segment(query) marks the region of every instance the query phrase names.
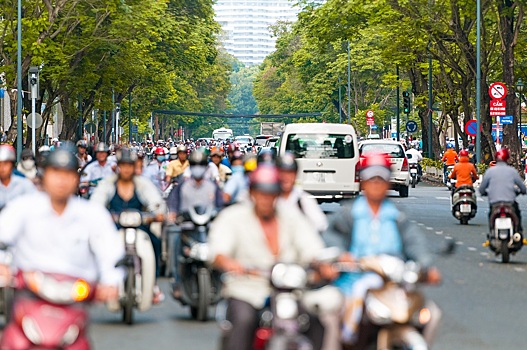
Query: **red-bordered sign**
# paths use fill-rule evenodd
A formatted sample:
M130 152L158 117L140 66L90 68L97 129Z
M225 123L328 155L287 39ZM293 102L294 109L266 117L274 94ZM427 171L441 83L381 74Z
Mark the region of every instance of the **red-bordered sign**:
M505 98L507 94L507 88L503 83L499 82L495 82L490 85L489 90L489 94L492 99L496 100L500 100Z

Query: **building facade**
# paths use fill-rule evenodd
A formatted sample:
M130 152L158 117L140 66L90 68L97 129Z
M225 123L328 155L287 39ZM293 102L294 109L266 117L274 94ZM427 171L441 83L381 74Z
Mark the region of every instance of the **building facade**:
M215 19L221 24L223 32L222 38L222 42L227 52L231 54L246 65L256 65L262 63L265 57L275 50L275 44L276 38L272 37L270 27L280 21L287 21L292 22L296 20L298 11L298 7L293 7L293 3L289 0L218 0L214 6L215 12Z

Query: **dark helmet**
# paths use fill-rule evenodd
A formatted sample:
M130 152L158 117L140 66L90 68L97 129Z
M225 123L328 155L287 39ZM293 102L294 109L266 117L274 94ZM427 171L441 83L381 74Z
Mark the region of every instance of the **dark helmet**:
M295 171L295 173L298 169L298 165L295 158L294 154L290 152L287 152L278 158L276 163L278 168L281 170L288 171Z
M78 159L74 153L69 150L65 148L58 148L58 149L51 151L45 160L44 164L44 168L52 167L53 168L67 170L77 172L79 167Z
M128 148L123 148L116 151L116 156L117 162L118 164L125 163L130 164L134 164L138 158L137 153L133 151Z
M190 153L189 160L190 165L193 166L198 165L202 165L206 166L208 163L208 157L206 153L205 153L203 149L196 149Z
M97 152L108 152L110 151L108 146L103 142L99 142L96 147L94 151Z
M495 157L496 161L506 162L509 160L510 156L509 150L506 148L502 148L501 150L497 151Z
M257 161L258 165L263 164L275 164L276 160L276 153L274 152L270 149L264 149L262 150L261 150L257 157Z
M279 194L281 191L280 183L278 174L278 170L274 165L264 164L259 166L253 171L249 174L250 189L271 194Z
M23 149L23 150L21 154L21 158L22 160L27 159L34 159L34 157L33 153L31 149Z

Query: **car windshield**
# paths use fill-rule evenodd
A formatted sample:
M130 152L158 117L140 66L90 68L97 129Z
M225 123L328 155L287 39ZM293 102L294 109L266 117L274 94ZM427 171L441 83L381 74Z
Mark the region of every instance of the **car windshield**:
M290 151L294 153L297 158L320 159L339 159L354 158L354 152L353 139L351 135L331 134L320 133L318 134L290 134L287 139L286 146L286 151Z
M248 137L239 137L234 140L241 143L250 143L251 141L252 140Z
M262 146L266 144L266 142L269 137L263 136L265 137L256 137L255 144L256 142L256 145Z
M361 148L361 154L369 153L370 152L385 153L394 158L405 158L405 153L402 146L396 144L374 143L369 144L363 144Z

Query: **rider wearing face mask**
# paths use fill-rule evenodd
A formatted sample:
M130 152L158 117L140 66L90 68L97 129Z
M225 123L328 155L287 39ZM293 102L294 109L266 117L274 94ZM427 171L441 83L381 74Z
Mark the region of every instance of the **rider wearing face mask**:
M223 205L221 192L217 184L206 177L206 173L208 168L208 161L207 156L203 150L199 149L192 152L189 157L190 169L190 178L186 179L178 186L172 190L167 200L170 214L169 215L171 221L176 221L177 216L182 214L188 212L190 208L201 207L207 208L212 206L218 211ZM177 266L177 258L176 260L174 291L174 297L179 298L179 274ZM176 251L180 249L179 236L176 245Z
M144 172L144 176L151 180L162 192L166 189L166 184L165 179L168 163L167 159L167 155L163 147L157 147L154 151L154 159L149 163Z
M36 191L35 187L29 180L22 177L14 175L13 171L16 159L15 149L9 145L1 145L0 148L0 210L10 201L19 196Z
M32 181L36 178L37 172L37 168L35 162L35 158L32 151L29 149L23 149L21 156L21 160L17 166L17 170L22 174L28 179Z
M231 204L242 201L248 198L249 181L248 177L248 173L255 169L257 164L255 156L249 155L244 158L243 154L239 151L234 151L234 152L231 158L231 162L232 176L226 183L223 190L223 199L226 204Z

